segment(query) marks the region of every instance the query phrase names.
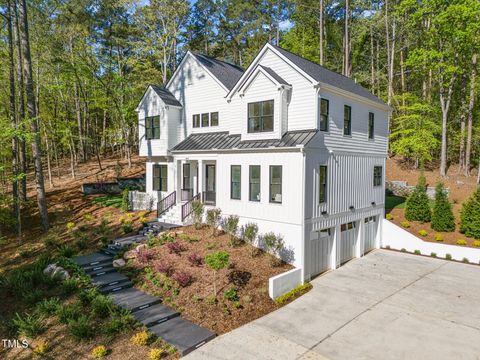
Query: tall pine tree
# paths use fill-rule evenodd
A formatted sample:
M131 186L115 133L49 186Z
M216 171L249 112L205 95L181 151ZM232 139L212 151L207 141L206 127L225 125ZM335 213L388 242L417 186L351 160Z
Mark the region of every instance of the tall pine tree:
M407 199L406 204L405 216L407 220L411 221L430 222L431 218L431 212L429 204L429 200L426 191L426 180L422 169L417 185L414 190Z
M461 224L460 231L469 237L472 237L476 239L480 239L480 188L479 186L473 195L467 200L463 203L461 213Z
M441 182L436 185L435 202L432 215L431 222L431 228L436 231L451 232L455 230L455 219L452 210L452 206L448 200L448 196Z

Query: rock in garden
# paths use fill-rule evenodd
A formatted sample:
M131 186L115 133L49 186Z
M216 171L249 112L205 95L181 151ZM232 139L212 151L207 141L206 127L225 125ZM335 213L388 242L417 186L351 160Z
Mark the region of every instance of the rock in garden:
M51 274L52 277L63 281L64 280L69 279L70 277L69 273L64 269L61 267L56 267L55 271Z
M170 232L168 232L167 236L170 237L174 237L172 238L176 237L176 232L172 231Z
M132 250L125 252L123 256L123 259L128 260L128 259L132 259L136 258L136 252L135 250Z
M135 250L137 253L147 248L147 245L145 244L141 244L135 247L137 248Z
M46 276L51 276L53 272L57 269L57 265L55 264L50 264L43 270L43 274L48 275Z
M117 259L113 261L113 267L116 268L122 267L126 265L126 263L124 259Z

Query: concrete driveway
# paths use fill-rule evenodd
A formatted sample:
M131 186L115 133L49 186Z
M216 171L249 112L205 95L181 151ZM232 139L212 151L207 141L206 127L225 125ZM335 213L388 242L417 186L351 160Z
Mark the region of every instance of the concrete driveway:
M336 270L312 280L313 289L307 294L281 309L215 339L189 355L186 359L335 359L480 359L480 267L382 250L377 250L360 259L356 259Z

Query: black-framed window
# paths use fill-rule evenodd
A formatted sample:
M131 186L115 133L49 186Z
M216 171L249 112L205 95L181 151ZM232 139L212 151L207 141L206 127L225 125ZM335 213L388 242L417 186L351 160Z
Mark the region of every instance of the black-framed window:
M193 127L196 128L200 127L200 114L194 114L192 117Z
M251 103L248 104L248 133L264 132L273 131L274 127L273 121L274 119L274 100L266 100L268 101L263 101Z
M231 165L231 199L241 200L241 166L239 165Z
M344 127L343 134L346 135L351 135L351 107L347 105L344 105Z
M162 165L154 164L153 167L153 190L156 191L167 191L167 178L168 174L167 169L167 165Z
M204 113L202 114L201 115L201 126L204 127L208 127L209 125L209 113Z
M329 106L329 102L327 99L321 98L320 101L320 131L328 131L328 126Z
M146 117L145 120L145 138L148 140L155 139L159 139L160 137L160 116L154 116L152 117Z
M270 166L270 202L275 203L282 203L282 166L272 166L274 165Z
M348 222L350 223L341 224L341 232L342 232L356 228L356 223L354 222Z
M183 189L187 190L190 189L191 189L190 172L190 163L184 163L183 166Z
M323 165L319 165L319 203L324 203L326 202L327 182L327 166Z
M382 166L374 166L373 181L373 185L376 186L381 186L382 184L383 169Z
M368 128L368 138L370 139L374 139L374 130L375 126L374 113L370 112L369 111Z
M210 114L210 126L218 126L219 124L219 113L217 112L213 112L211 113Z
M261 183L260 179L261 173L261 167L258 165L250 165L249 168L249 200L252 201L260 201L261 189Z

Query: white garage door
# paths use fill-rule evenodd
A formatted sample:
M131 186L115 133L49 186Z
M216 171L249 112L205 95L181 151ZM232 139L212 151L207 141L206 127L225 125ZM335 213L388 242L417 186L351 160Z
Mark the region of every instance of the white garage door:
M338 266L353 258L355 255L355 246L357 237L356 226L356 222L350 222L341 225L341 231L339 239L337 243L337 266Z
M330 267L330 256L332 248L333 240L333 231L330 229L324 229L324 230L312 232L311 234L310 251L310 275L313 276L317 275L329 269Z
M365 228L364 233L364 242L363 253L365 253L374 249L375 247L375 241L377 232L378 224L377 218L376 216L373 216L365 218L364 223L365 221L364 228Z

